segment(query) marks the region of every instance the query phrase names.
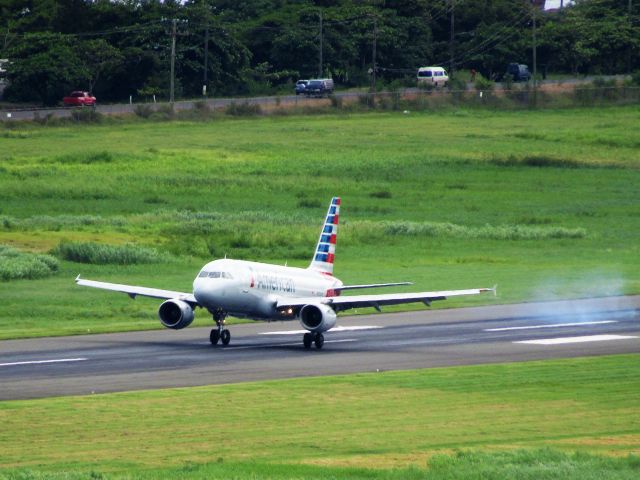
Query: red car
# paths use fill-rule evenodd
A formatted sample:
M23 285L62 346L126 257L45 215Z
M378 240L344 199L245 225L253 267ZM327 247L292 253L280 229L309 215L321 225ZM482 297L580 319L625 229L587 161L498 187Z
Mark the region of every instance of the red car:
M63 98L63 102L64 106L68 107L81 106L95 106L96 102L96 98L88 92L84 91L73 91L70 95Z

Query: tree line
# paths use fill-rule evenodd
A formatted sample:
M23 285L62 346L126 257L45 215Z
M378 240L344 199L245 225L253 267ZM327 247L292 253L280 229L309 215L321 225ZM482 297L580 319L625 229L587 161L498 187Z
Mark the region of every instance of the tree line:
M0 58L8 59L5 100L38 102L53 106L72 89L90 90L103 102L129 99L169 98L171 56L175 62L175 97L198 97L205 86L209 96L275 93L299 79L330 76L343 86L370 85L373 72L380 83L412 78L420 65L441 65L453 71L472 68L489 78L503 71L510 62L532 64L534 21L539 71L602 74L625 73L640 68L640 8L629 0L580 0L556 12L544 12L539 5L545 2L525 0L292 0L117 0L3 0L0 6Z

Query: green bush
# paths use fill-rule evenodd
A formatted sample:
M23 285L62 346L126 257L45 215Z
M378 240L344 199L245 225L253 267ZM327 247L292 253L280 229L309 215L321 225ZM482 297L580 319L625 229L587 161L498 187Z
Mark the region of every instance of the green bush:
M375 191L370 193L369 196L373 198L387 199L392 198L392 195L390 191L384 190L380 190L382 191Z
M259 104L251 104L246 101L237 105L234 101L225 108L225 114L233 116L254 116L259 115L263 112Z
M455 92L459 92L466 91L467 87L467 82L458 75L450 79L448 83L447 82L447 87L449 91Z
M478 73L476 79L474 83L474 88L478 91L493 91L495 84L494 82L484 77Z
M175 117L175 111L172 104L163 104L158 107L156 111L151 114L149 118L153 120L164 121L173 120Z
M134 107L134 111L135 115L141 118L145 118L146 119L150 117L155 111L152 105L146 104L139 104Z
M71 117L75 122L80 123L101 123L105 117L101 113L97 112L94 108L84 107L76 108L71 111Z
M514 82L514 77L510 73L506 73L508 74L505 74L503 79L502 81L502 85L503 89L508 91L512 90Z
M36 254L26 253L5 245L0 245L0 281L6 281L18 279L33 279L46 277L55 274L59 269L59 265L57 259L49 255Z
M54 249L53 253L63 259L80 263L99 264L117 264L124 265L137 264L156 263L161 261L162 257L155 249L151 249L131 244L117 245L100 244L92 242L75 242L63 241Z
M330 95L329 97L331 104L332 107L337 109L341 109L343 106L343 101L342 97L334 95Z

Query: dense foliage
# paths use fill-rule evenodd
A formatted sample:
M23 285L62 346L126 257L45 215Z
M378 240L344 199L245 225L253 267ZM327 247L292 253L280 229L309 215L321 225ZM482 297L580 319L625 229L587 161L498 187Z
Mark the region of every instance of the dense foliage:
M453 66L450 61L450 34L451 0L244 0L164 0L4 0L0 8L0 58L7 58L10 84L5 95L9 100L36 101L52 105L71 89L91 89L101 101L168 96L172 35L175 20L176 56L176 97L200 95L205 82L210 95L267 93L291 84L298 77L332 76L346 86L369 85L375 37L377 77L386 82L412 75L419 65L440 64L456 70L474 68L488 77L503 72L507 62L532 63L532 19L535 13L528 0L456 0ZM536 9L539 70L606 74L628 72L640 67L640 6L626 0L577 0L574 5L555 13ZM320 64L320 31L322 24L322 68Z

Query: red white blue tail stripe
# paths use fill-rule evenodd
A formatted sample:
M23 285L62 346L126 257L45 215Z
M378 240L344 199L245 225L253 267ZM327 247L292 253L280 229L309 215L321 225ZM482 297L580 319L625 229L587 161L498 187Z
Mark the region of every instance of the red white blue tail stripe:
M340 205L341 201L339 197L334 197L331 201L315 252L314 257L311 263L310 268L332 275L333 273L333 266L335 254Z

